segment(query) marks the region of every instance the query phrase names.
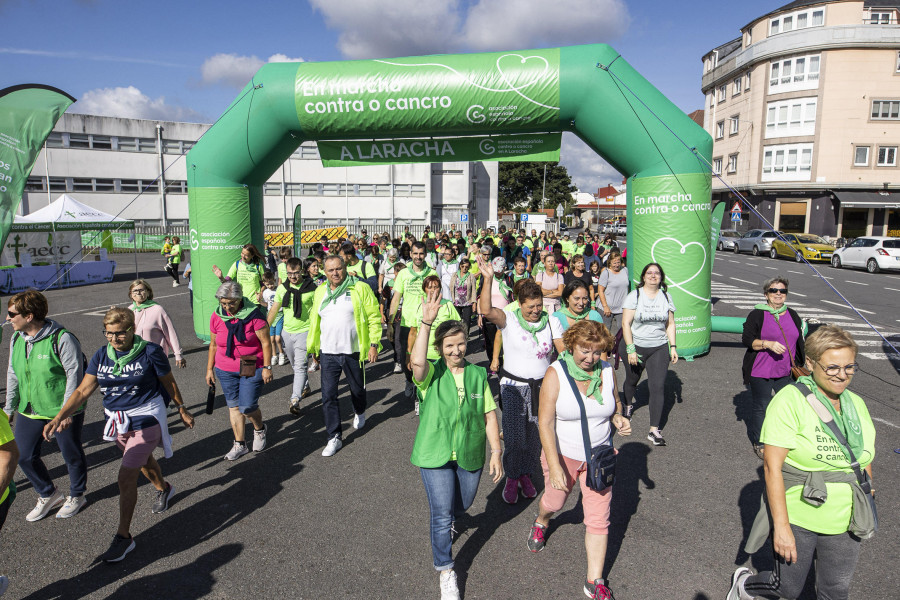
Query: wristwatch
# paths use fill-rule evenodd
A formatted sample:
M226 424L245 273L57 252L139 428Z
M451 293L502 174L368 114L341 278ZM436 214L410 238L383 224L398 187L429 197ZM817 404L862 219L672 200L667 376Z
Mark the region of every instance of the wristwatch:
M370 346L372 348L376 348L377 350L378 345L375 343L371 343Z
M261 368L268 370L270 370L270 371L274 368L270 365L266 365Z

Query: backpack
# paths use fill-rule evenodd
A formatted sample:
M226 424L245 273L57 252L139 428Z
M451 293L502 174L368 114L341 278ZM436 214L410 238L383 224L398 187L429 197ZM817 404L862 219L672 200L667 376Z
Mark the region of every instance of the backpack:
M377 271L371 264L364 260L360 260L361 264L360 275L361 275L360 280L367 284L371 289L376 298L379 296L378 287L378 280ZM374 272L371 276L366 277L366 268L367 264Z
M256 268L257 276L259 280L260 287L263 288L262 276L265 269L263 265L257 262L255 266ZM241 261L239 258L235 263L235 268L236 272L239 271L239 264Z

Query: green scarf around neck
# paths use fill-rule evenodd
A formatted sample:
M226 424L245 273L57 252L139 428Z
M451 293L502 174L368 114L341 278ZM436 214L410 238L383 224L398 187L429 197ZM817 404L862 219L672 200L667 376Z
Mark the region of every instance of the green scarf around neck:
M845 436L852 452L859 460L864 450L864 444L859 417L854 403L850 396L849 389L839 395L841 410L840 415L829 400L819 388L811 376L800 376L796 382L803 384L813 392L818 400L826 407L839 429ZM830 436L834 437L829 427L823 423L821 429ZM853 462L842 445L838 443L848 462Z
M137 313L145 309L149 308L158 304L158 303L153 300L148 300L140 304L133 302L131 309Z
M773 316L777 321L781 314L787 311L787 303L783 304L780 309L775 309L767 303L756 304L754 308L768 312L773 315Z
M357 278L348 275L338 287L331 289L330 284L326 284L326 291L320 308L326 307L329 303L337 301L357 280Z
M503 275L499 275L495 274L494 278L497 283L499 288L503 294L507 297L512 297L512 290L507 284Z
M252 312L258 308L254 302L245 296L242 303L242 307L236 314L230 315L225 312L221 305L216 308L215 313L222 321L227 323L234 319L245 320Z
M122 372L122 368L128 364L144 350L148 343L139 336L134 334L132 347L121 357L117 357L115 350L111 344L107 343L107 356L114 364L112 373L117 376Z
M585 312L580 315L577 315L571 312L568 307L564 307L560 309L563 314L572 319L576 321L580 321L586 319L589 315L590 309L586 310Z
M586 397L592 397L602 405L603 401L602 394L597 394L598 390L602 392L602 375L601 360L596 363L593 370L589 372L582 369L575 363L573 355L568 350L560 354L560 359L566 364L569 374L577 381L589 381L588 387L586 393Z
M534 342L536 345L538 341L537 333L544 329L547 325L549 317L546 310L542 310L540 320L536 323L532 323L525 320L521 313L521 309L517 308L513 313L516 317L520 326L531 335Z
M424 279L427 276L433 273L433 271L430 266L426 263L423 264L423 268L421 272L416 272L414 263L413 265L411 262L407 269L411 275L411 282L409 283L414 283L415 281Z

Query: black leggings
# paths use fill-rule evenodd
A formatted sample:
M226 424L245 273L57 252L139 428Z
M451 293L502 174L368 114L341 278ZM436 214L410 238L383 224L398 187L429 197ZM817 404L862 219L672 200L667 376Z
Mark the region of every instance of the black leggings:
M170 276L172 276L175 282L180 282L179 268L180 264L175 264L170 262L166 265L165 269Z
M472 312L472 305L466 304L467 305L460 306L454 305L465 327L467 341L470 327Z
M624 363L626 374L623 390L626 405L633 403L636 387L645 368L648 374L649 392L650 426L658 428L661 421L664 401L664 391L670 356L667 343L651 348L636 346L636 351L639 356L639 365L631 365L626 358Z
M485 350L487 357L488 363L491 363L493 359L493 353L496 336L498 335L499 331L496 325L483 318L482 321L482 327L484 335L485 345ZM502 351L498 361L501 368L503 365L503 360Z

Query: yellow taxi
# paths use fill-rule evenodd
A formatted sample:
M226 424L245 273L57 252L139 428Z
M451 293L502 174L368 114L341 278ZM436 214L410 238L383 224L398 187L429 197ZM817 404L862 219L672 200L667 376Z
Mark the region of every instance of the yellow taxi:
M785 233L778 239L773 240L769 256L774 259L781 257L794 258L796 262L802 262L804 258L808 261L830 261L836 248L820 236L809 234L799 234Z

